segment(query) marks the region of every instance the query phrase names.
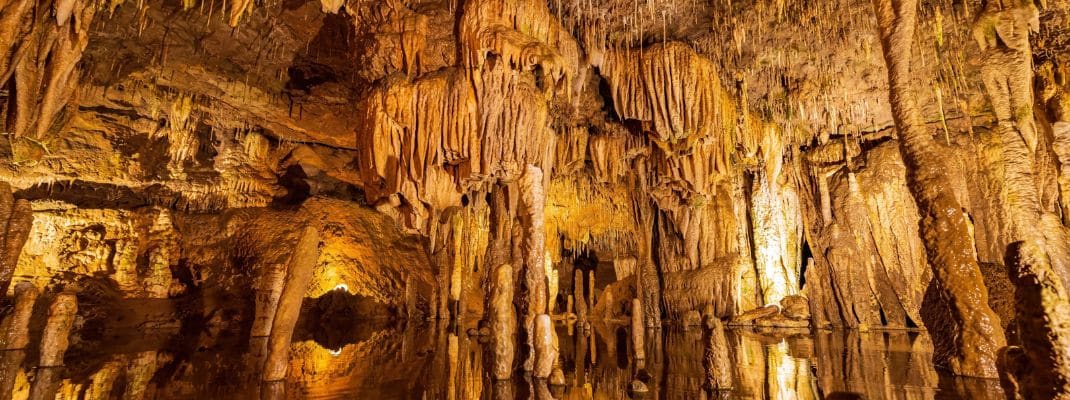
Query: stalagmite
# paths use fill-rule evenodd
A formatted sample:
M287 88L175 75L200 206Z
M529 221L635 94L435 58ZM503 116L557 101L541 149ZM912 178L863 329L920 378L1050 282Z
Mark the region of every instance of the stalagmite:
M300 315L301 305L319 257L320 235L316 228L310 226L303 229L290 260L286 276L286 282L279 299L272 325L268 346L268 352L261 379L266 382L279 381L286 377L289 361L289 350L294 328Z
M534 343L535 363L533 371L534 378L548 378L551 374L555 363L558 357L558 350L555 335L553 331L553 322L549 315L545 314L541 314L535 317L535 330Z
M582 269L577 268L574 272L573 285L573 300L578 324L582 327L587 322L588 305L586 297L584 295L584 279L585 275Z
M917 0L874 0L884 57L888 68L892 112L900 137L900 150L909 169L908 183L922 216L920 225L929 260L942 297L946 299L951 309L952 327L930 327L936 347L937 363L957 374L978 377L997 377L995 362L996 353L1006 342L997 317L988 305L988 294L978 267L968 220L960 204L950 191L951 186L945 161L934 140L921 124L920 112L914 99L915 93L910 80L913 39L916 24Z
M495 269L493 286L491 296L490 315L490 326L493 337L494 358L493 375L495 379L503 380L511 378L513 374L517 339L516 335L517 323L517 318L513 303L514 281L511 264L503 264Z
M32 283L26 282L22 282L15 287L15 294L14 309L5 317L3 322L0 326L3 330L3 343L2 350L8 350L25 349L28 345L30 340L29 335L30 323L36 301L38 296L37 289Z
M550 256L548 250L544 258L545 272L547 283L547 312L552 315L556 312L555 311L559 289L559 274L557 269L553 268L551 256Z
M632 344L635 360L645 360L646 356L645 349L645 338L644 340L646 326L644 322L642 305L640 299L632 299L631 329Z
M43 367L56 367L64 365L64 357L69 344L69 337L78 309L77 298L75 294L70 292L64 292L56 295L49 308L47 321L41 337L38 366Z
M587 281L588 285L587 290L587 302L588 306L592 309L596 306L595 301L595 283L596 283L594 270L588 272Z
M33 223L33 216L30 204L27 200L21 199L15 200L12 194L10 185L5 182L0 182L0 226L4 227L0 235L0 274L0 296L6 296L13 275L17 266L19 256L28 237Z

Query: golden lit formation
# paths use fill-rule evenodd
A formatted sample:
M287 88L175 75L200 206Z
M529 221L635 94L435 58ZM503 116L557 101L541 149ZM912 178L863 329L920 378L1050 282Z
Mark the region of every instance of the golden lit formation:
M0 0L0 399L372 398L377 399L1070 399L1070 2L1063 0L288 0L251 1Z

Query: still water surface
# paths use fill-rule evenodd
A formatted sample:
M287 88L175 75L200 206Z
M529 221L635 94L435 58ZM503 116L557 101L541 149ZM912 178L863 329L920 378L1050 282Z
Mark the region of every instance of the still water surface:
M705 392L704 335L700 329L683 330L674 328L648 332L645 364L640 368L631 357L628 327L608 324L594 324L587 335L567 325L558 325L565 385L557 387L520 378L500 383L487 378L486 339L436 325L402 327L364 324L353 333L334 337L328 332L300 335L292 345L289 379L283 384L264 385L257 382L258 363L263 359L264 339L240 340L236 337L216 337L203 332L193 340L144 336L112 338L102 351L68 353L66 368L42 370L27 367L34 355L19 351L0 353L0 391L9 388L14 399L43 398L52 391L61 399L134 398L185 399L305 398L316 399L624 399L642 397L628 392L630 382L637 377L647 384L649 399L1002 399L998 383L993 380L955 379L935 372L931 362L932 343L925 333L834 331L757 332L747 328L727 331L734 386L730 391Z

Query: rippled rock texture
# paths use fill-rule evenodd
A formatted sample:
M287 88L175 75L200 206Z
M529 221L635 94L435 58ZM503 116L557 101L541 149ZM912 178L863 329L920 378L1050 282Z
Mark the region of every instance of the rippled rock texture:
M1009 398L1043 399L1070 396L1070 217L1069 7L1065 1L761 0L747 2L680 0L288 0L250 1L0 0L0 329L4 358L0 389L42 398L77 393L93 398L179 397L204 391L211 382L185 368L204 364L222 375L236 371L265 398L287 397L325 385L323 376L367 376L359 383L328 383L325 392L451 398L621 395L627 390L677 397L779 397L883 396L910 387L986 393L998 377ZM869 348L868 338L883 335L886 352L924 367L845 378L863 369L833 356L834 349ZM193 352L240 342L241 362ZM354 330L354 324L434 327L434 332ZM109 353L105 348L146 333L177 348L150 341ZM872 378L894 383L880 395L854 383ZM363 361L387 364L382 370L335 370ZM932 368L961 377L936 379Z

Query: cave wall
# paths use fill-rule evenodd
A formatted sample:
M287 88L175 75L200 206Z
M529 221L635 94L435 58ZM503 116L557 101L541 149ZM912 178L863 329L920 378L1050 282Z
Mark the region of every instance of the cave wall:
M934 275L918 223L924 215L915 201L888 99L889 87L873 5L866 1L647 2L443 1L436 0L231 2L11 1L0 3L0 114L7 140L0 144L0 178L33 205L35 223L13 274L42 288L87 280L107 282L118 298L180 298L199 291L271 302L299 226L314 225L325 239L307 297L319 297L340 286L402 316L484 315L494 267L511 264L525 296L517 302L538 310L545 284L551 311L568 296L608 300L588 307L611 320L635 311L618 303L640 297L647 325L683 320L709 307L721 319L806 297L815 327L921 328ZM920 124L947 166L948 192L969 217L969 238L1003 328L1008 326L1007 246L1023 237L1014 207L1023 173L1053 238L1065 237L1068 147L1064 3L1016 7L1031 23L1015 25L976 1L922 3L912 56ZM992 32L1030 55L1035 94L1003 98L990 68ZM614 265L614 276L585 294L574 293L574 264L581 254L601 260L594 273ZM1006 125L1012 122L1023 135L1029 165L1008 163ZM1061 281L1070 280L1064 265L1054 263Z

